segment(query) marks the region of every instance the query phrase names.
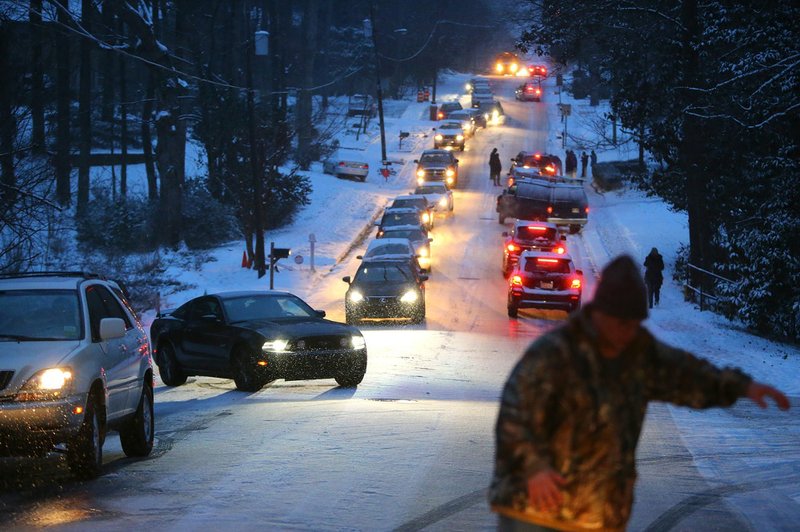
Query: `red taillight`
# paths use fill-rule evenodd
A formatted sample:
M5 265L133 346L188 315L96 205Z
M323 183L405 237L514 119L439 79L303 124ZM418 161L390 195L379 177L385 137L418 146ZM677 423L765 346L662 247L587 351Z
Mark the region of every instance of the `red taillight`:
M522 277L519 275L514 275L511 277L511 281L510 283L511 285L520 286L522 285Z
M546 208L548 214L552 214L553 210L553 207L552 206L548 206L547 209Z
M558 254L564 254L566 253L566 249L562 246L560 246L555 248L554 252Z
M576 289L582 288L581 287L581 280L578 278L573 278L571 282L571 288Z
M589 209L588 205L585 209L585 213L587 214L589 213Z
M533 87L527 87L527 92L532 92L534 91Z
M536 259L538 261L536 262L547 263L558 263L558 259L542 258L540 257Z
M534 158L539 159L541 159L541 155L540 153L536 153L534 156Z
M363 169L367 169L368 171L369 165L365 163L360 167Z
M535 91L537 95L540 95L541 94L541 90L540 89L536 89L536 91Z
M508 244L507 246L507 250L510 252L515 252L513 251L517 250L516 246L513 244Z
M555 167L551 165L549 165L545 167L545 171L552 174L555 174Z
M345 163L340 161L338 164L338 166L343 167L345 166Z
M440 112L437 115L437 116L439 119L443 119L444 117L444 113Z
M547 229L547 228L543 226L528 226L528 230L540 232L548 230Z

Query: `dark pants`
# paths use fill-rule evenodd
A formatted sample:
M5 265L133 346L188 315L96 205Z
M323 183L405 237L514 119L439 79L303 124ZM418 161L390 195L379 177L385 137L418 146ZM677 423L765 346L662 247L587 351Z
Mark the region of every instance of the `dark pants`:
M653 308L654 304L657 305L659 304L660 296L660 291L661 283L647 283L648 301L649 308Z
M555 532L555 529L550 528L514 519L505 515L499 514L498 517L498 526L497 528L498 532Z
M497 170L499 171L490 171L490 177L495 185L500 185L500 175L501 171Z

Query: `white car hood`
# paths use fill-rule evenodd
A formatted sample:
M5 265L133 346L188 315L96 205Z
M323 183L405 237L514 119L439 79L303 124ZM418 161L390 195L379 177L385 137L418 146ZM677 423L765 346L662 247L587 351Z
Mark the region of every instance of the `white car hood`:
M10 370L15 372L12 382L20 383L26 381L34 374L40 370L59 366L64 363L79 346L79 342L74 340L52 341L25 341L19 342L11 340L2 340L0 344L0 370Z

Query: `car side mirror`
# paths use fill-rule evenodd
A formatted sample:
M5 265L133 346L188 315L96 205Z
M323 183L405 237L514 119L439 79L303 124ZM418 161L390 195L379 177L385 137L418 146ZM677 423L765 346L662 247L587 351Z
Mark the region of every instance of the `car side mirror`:
M324 310L315 310L316 315L320 318L325 318L326 316L326 311Z
M584 275L582 270L578 269L577 271L576 269L576 273L578 276L582 276Z
M351 282L351 277L349 276L344 276L342 279L342 281L348 284L352 283Z
M509 235L508 231L504 231L503 233L502 231L502 236L506 237L510 236Z
M419 278L422 282L428 281L429 277L428 275L420 275Z
M108 317L100 320L99 335L101 341L107 341L113 339L125 337L126 327L123 319L119 318Z
M363 256L362 255L358 255L355 257L359 260L363 260Z
M213 314L206 314L201 316L201 321L212 322L216 322L220 321L218 317L219 316L217 316Z

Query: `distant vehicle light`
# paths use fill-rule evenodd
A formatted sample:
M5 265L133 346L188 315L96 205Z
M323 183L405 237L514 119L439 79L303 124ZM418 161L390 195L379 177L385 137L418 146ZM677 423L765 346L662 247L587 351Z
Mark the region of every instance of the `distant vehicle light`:
M566 249L562 246L559 246L555 248L554 252L558 254L564 254L566 253Z
M553 259L547 258L537 257L537 262L546 263L558 263L558 259Z
M425 171L420 169L420 170L417 171L417 177L422 178L424 178L425 174Z
M533 231L542 232L547 230L547 227L541 226L528 226L527 229Z
M581 288L581 280L578 278L574 278L571 280L571 284L570 287L574 289L578 289Z
M459 134L459 135L456 136L456 140L458 141L462 141L464 140L464 136Z
M507 249L509 252L513 252L517 250L517 247L512 243L511 243L507 245Z
M434 140L440 141L444 138L442 134L436 134L434 138L436 139Z
M455 172L452 168L448 168L445 173L446 177L451 177L455 176Z
M454 179L451 177L447 177L446 181L448 185L452 185L454 183Z
M553 208L552 206L548 206L546 210L548 214L552 214L553 210Z
M438 203L440 207L446 207L448 203L447 200L447 198L441 198Z
M500 73L502 73L504 69L504 68L502 63L498 62L495 67L497 72Z
M511 281L510 283L511 285L520 286L522 285L522 277L519 275L514 275L511 277Z
M400 302L408 304L416 302L418 298L418 293L414 290L409 290L400 298Z

